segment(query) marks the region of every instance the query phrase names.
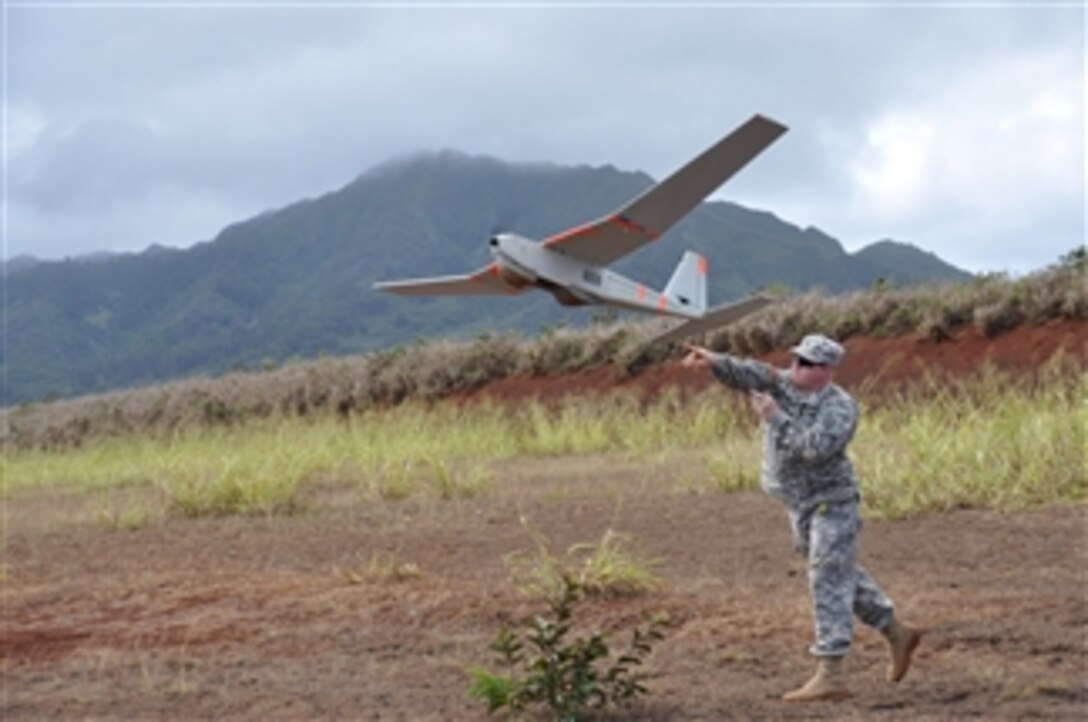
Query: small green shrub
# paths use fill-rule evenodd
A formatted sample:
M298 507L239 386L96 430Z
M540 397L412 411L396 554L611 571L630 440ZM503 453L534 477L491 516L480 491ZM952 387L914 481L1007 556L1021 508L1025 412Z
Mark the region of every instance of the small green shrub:
M663 638L668 619L661 615L647 619L646 627L635 627L627 648L609 665L610 652L605 634L597 631L587 637L569 638L574 622L574 608L585 596L579 580L564 575L559 594L548 601L554 620L536 616L520 634L505 626L500 629L491 648L497 655L497 663L506 669L506 673L493 673L481 667L470 668L471 682L468 695L487 704L489 714L505 708L518 713L533 707L546 707L557 721L577 721L587 709L605 707L609 705L626 706L649 690L641 683L645 676L637 670L652 651L653 644Z

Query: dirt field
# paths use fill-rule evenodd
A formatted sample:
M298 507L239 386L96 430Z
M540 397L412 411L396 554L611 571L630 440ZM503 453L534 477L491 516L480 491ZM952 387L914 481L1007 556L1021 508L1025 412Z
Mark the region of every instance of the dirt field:
M371 503L342 488L311 486L309 511L286 518L197 520L168 518L132 531L115 531L101 521L101 510L153 492L124 490L101 496L42 491L5 500L0 645L3 655L0 719L238 719L485 720L483 706L466 698L467 666L492 663L488 646L500 624L547 611L542 603L519 595L502 560L510 552L535 548L518 518L550 538L558 553L577 542L598 542L608 528L630 535L635 554L662 559L663 590L636 598L591 602L577 614L588 626L618 630L617 644L644 611L668 611L673 623L649 660L651 694L637 707L607 720L845 719L867 720L1042 719L1071 720L1088 718L1088 528L1085 508L1043 508L1012 514L965 510L896 522L868 521L862 536L862 561L895 599L905 620L928 628L909 677L897 686L883 682L884 648L879 635L862 627L847 663L854 698L844 703L794 706L778 699L810 674L810 625L803 563L791 553L785 516L775 502L755 493L694 493L676 480L699 470L602 456L496 464L494 487L480 497L453 501L415 497L399 502ZM992 342L972 336L953 343L856 341L850 345L854 366L843 372L848 385L895 372L894 364L937 363L989 354L997 364L1028 370L1062 343L1084 357L1083 326L1021 331ZM421 571L402 580L365 577L374 554ZM511 381L488 392L506 397L532 389ZM642 383L662 383L673 371L659 371ZM881 366L862 366L867 353Z

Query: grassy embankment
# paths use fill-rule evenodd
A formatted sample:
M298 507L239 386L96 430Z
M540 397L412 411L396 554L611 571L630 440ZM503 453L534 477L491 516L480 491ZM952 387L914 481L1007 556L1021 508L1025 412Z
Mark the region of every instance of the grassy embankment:
M726 491L757 486L759 440L744 404L724 390L685 401L667 394L647 409L633 396L618 393L595 400L573 399L551 412L535 402L515 410L478 404L469 406L405 404L395 408L360 412L346 422L329 413L320 417L272 416L229 427L186 427L170 433L141 433L89 441L77 448L9 452L4 464L6 494L61 487L89 491L127 487L160 489L165 513L184 516L305 513L302 490L310 483L331 484L357 490L361 503L389 503L418 494L446 499L486 494L503 480L495 476L495 462L503 459L595 453L641 458L657 465L694 454L703 461L701 478L674 479L678 491ZM864 418L853 448L869 513L890 518L960 507L1009 509L1047 503L1082 503L1086 495L1084 430L1088 425L1083 379L1057 358L1031 382L989 369L969 380L925 384L878 403L862 398ZM137 526L154 520L148 509L130 508L113 520L117 526Z
M704 478L681 480L682 488L741 488L755 485L759 451L748 410L726 395L683 403L667 396L646 410L631 396L569 402L556 412L533 404L517 410L427 405L435 399L509 375L549 375L609 364L630 365L658 323L626 321L583 330L561 329L524 341L508 337L483 337L464 344L442 342L395 349L365 357L298 364L260 374L238 374L7 410L2 420L4 494L37 488L112 489L126 487L161 489L169 513L187 515L292 513L304 506L300 489L315 481L352 486L367 499L392 500L427 492L446 498L483 493L495 482L494 461L507 458L590 453L633 455L668 464L671 455L699 456ZM1083 500L1086 414L1082 372L1074 358L1063 371L1060 361L1028 380L988 372L954 385L929 384L878 405L862 397L867 412L854 448L870 513L895 516L960 506L1015 507L1039 503ZM818 293L792 297L705 340L712 347L743 355L792 346L804 333L819 330L843 339L859 334L894 336L908 333L943 340L968 324L990 337L1021 324L1088 318L1084 285L1086 256L1082 247L1054 266L1021 279L986 277L960 284L870 291L831 298ZM648 364L669 358L676 350L656 349ZM147 516L137 509L127 517L134 525Z
M525 339L514 336L481 336L468 342L436 341L389 349L363 356L295 362L261 372L238 372L215 378L186 379L150 387L5 409L0 419L0 442L7 448L64 448L104 437L146 433L172 433L195 426L227 427L282 415L318 418L329 413L350 417L409 401L431 401L476 388L503 377L556 375L608 365L620 376L677 356L677 347L646 346L646 341L672 320L639 318L596 323L588 328L554 328ZM896 288L878 284L868 291L834 296L813 292L782 298L779 303L708 336L704 341L713 348L746 357L792 346L806 333L818 331L845 340L857 335L888 337L907 335L943 341L971 326L989 338L1021 325L1088 320L1088 299L1084 287L1087 256L1081 248L1056 265L1020 279L989 275L962 283Z

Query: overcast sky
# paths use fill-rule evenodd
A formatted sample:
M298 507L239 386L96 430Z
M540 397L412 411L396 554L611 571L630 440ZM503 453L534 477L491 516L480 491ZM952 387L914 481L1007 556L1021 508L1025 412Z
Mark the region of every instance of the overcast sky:
M1076 2L971 5L808 3L416 3L295 3L7 2L4 6L4 88L5 254L60 258L101 250L138 251L152 244L184 246L213 238L224 225L339 188L376 164L419 151L451 148L504 160L605 165L663 177L757 111L787 124L790 131L714 196L769 211L798 226L816 226L854 250L884 237L907 241L969 270L1025 272L1047 265L1085 240L1085 8Z

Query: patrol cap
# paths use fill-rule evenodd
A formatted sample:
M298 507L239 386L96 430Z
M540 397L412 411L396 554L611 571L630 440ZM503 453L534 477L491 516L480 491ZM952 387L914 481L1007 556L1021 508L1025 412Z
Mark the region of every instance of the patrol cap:
M837 367L845 354L845 349L837 342L821 334L812 334L804 337L798 345L792 348L792 354L815 364Z

